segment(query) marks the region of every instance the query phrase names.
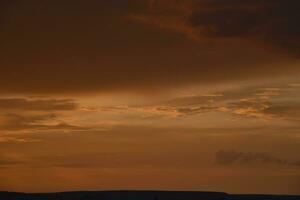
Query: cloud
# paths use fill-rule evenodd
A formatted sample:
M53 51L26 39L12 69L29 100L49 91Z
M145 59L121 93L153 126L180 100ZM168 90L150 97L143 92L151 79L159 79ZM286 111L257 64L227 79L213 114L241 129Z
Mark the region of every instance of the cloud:
M32 131L36 130L43 131L60 130L64 131L71 130L78 130L87 129L79 126L72 125L65 121L65 119L67 112L74 112L78 110L79 106L74 100L70 99L53 99L37 97L23 98L0 98L0 132L9 131ZM0 140L14 141L10 138L5 138L1 137ZM22 142L22 138L21 140L16 139L15 142Z
M26 138L21 137L7 136L3 135L5 136L0 136L0 143L32 143L39 142L42 140L38 139Z
M0 110L8 110L29 111L65 111L74 110L77 108L77 104L72 100L66 99L57 100L59 99L36 99L16 98L0 98Z
M234 114L244 116L250 117L254 117L271 120L272 119L278 119L294 121L299 121L300 119L300 106L298 102L296 101L281 101L273 102L269 100L259 99L254 99L246 99L234 102L228 103L224 110L226 112L230 112Z
M215 159L218 164L222 165L243 164L265 164L284 165L295 166L299 167L299 161L291 161L283 159L278 158L265 153L244 152L241 152L233 150L219 150L215 155Z
M234 114L242 116L253 117L269 119L272 117L266 113L265 110L269 108L271 105L271 103L269 101L257 99L255 97L254 99L250 98L251 99L244 99L234 102L229 103L225 108L225 111L228 111Z
M159 103L151 105L126 106L116 106L102 107L98 109L93 109L92 112L104 112L113 114L118 115L135 114L133 115L141 116L142 119L150 119L169 118L173 118L182 117L190 115L195 115L212 111L215 111L219 108L214 106L204 104L202 105L199 104L195 105L183 105L181 106L173 104L174 105L163 103L161 104Z
M280 118L291 120L295 120L299 121L300 119L300 104L297 102L287 102L284 104L280 105L274 105L269 107L264 110L264 112L270 115Z
M149 14L137 17L136 20L147 22L162 27L173 29L183 33L189 37L196 40L211 39L240 39L253 40L271 46L286 50L294 55L299 56L300 39L299 36L300 30L297 24L300 15L298 11L300 7L299 1L295 0L291 0L287 1L283 0L247 0L241 1L229 0L207 0L203 1L199 0L177 1L154 0L150 5L150 9Z
M201 114L214 112L216 114L227 113L246 118L257 118L270 121L274 119L285 120L292 122L300 120L299 113L300 113L298 99L300 98L298 94L299 92L297 88L294 88L288 84L282 84L280 85L257 86L244 87L220 91L213 93L188 96L181 96L165 100L145 104L125 105L120 106L116 105L99 107L84 108L85 111L104 113L119 116L133 117L136 119L163 119L191 116Z
M75 1L70 5L66 0L58 1L44 1L30 0L26 4L22 1L2 2L0 34L2 58L0 62L0 94L57 94L127 92L135 92L144 93L199 84L204 85L245 80L257 80L292 74L296 76L299 72L299 60L279 52L270 52L247 41L220 41L219 38L227 38L228 33L220 34L228 30L221 27L221 20L228 18L238 20L232 16L224 16L222 8L223 4L216 1L209 1L212 8L207 12L201 9L201 1L154 1L149 15L148 1L144 0L105 1L91 1L87 2ZM204 42L197 44L170 32L148 26L142 26L128 19L127 15L158 21L164 25L170 24L170 18L175 17L173 28L182 26L182 32L193 31L204 28L206 30ZM269 32L274 31L273 38L284 44L288 48L297 45L297 37L292 42L294 28L290 27L281 27L287 20L289 24L296 21L289 18L289 13L294 13L295 5L287 14L279 13L279 17L284 22L279 22L278 29L282 34L275 31L276 25L263 26L265 22L272 20L262 18L262 25L258 27L266 36ZM238 7L230 0L227 7L234 16L238 15ZM246 23L235 22L227 28L236 33L231 28L238 26L243 30ZM260 7L270 13L273 8L265 7L257 1ZM217 33L208 31L210 26L217 27ZM243 20L248 12L239 12ZM207 20L203 23L200 15L205 15ZM200 4L192 7L196 10L190 10L190 6L195 3ZM273 40L269 34L265 41ZM215 13L220 10L220 16ZM288 6L285 2L283 9ZM275 6L275 10L282 7ZM180 5L173 3L180 2Z
M297 95L299 92L297 88L293 88L293 86L283 84L283 85L275 87L259 87L259 86L229 90L218 93L207 95L198 95L175 98L164 102L161 104L172 108L183 116L197 114L204 112L225 112L244 117L258 118L267 120L278 119L292 121L300 121L300 113L299 96Z
M216 111L218 107L210 106L201 106L199 107L189 107L177 108L177 111L182 114L185 115L192 115L197 114L204 113L212 111Z
M58 119L58 116L55 114L28 114L24 115L18 114L2 114L4 115L0 115L0 131L29 131L38 130L42 131L42 130L46 131L57 130L80 130L87 129L82 127L68 124Z

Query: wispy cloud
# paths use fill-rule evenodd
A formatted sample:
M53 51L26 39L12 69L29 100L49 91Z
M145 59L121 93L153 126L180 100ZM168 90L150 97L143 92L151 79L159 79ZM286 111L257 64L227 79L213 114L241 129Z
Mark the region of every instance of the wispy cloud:
M67 99L39 99L19 98L0 98L0 110L9 110L30 111L65 111L74 110L76 109L78 105L73 101L75 100Z
M292 161L284 159L281 159L266 153L248 152L243 152L232 150L219 150L215 155L215 159L218 164L223 165L244 164L267 164L282 165L295 166L300 167L300 160L298 161Z

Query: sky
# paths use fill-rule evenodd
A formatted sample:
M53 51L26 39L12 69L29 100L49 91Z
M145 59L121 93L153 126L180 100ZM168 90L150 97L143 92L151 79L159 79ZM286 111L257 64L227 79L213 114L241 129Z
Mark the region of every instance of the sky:
M300 1L296 0L114 0L107 1L85 0L1 0L0 6L0 191L43 192L82 190L117 190L122 189L219 191L235 193L300 194L300 35L299 18Z

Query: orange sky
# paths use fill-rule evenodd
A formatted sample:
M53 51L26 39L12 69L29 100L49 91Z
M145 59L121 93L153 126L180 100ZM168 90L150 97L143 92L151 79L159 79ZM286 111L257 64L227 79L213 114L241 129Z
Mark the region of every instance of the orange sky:
M70 2L65 1L27 0L0 1L0 53L0 190L35 192L82 190L138 189L181 190L204 190L245 193L300 194L300 122L299 25L299 1L272 0L268 1L258 0L229 1L221 0L139 0L83 1L77 0Z

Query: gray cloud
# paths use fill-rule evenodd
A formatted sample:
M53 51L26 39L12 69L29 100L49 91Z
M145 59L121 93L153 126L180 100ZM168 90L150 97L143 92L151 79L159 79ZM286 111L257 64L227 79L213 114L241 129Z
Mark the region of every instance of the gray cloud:
M298 161L292 161L278 158L273 156L266 153L245 152L243 152L232 150L219 150L215 155L215 159L218 164L222 165L243 164L268 164L281 165L300 166Z

